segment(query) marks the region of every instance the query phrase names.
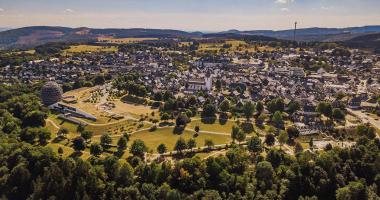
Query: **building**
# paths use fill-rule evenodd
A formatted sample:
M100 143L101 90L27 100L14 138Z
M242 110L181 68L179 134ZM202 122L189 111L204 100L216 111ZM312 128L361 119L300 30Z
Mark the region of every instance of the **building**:
M42 101L45 106L49 106L58 102L62 100L62 96L63 92L61 87L55 82L48 82L42 87L41 92L41 97Z
M212 76L210 73L206 73L206 76L202 79L203 78L195 79L191 79L187 82L187 86L185 90L185 93L189 93L190 94L199 91L211 91L212 89Z

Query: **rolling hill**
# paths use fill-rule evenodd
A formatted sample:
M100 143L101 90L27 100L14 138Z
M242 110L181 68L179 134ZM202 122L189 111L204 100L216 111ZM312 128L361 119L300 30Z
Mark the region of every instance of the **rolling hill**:
M190 33L176 30L158 29L94 29L82 27L82 28L53 27L47 26L34 26L32 27L27 27L0 32L0 49L19 48L23 48L32 47L50 42L83 42L94 41L100 37L109 37L111 36L116 38L133 37L155 37L159 38L182 37L187 37L196 36L196 33Z
M310 41L331 42L349 40L353 38L367 34L374 33L380 33L380 26L365 26L361 27L337 28L309 28L297 29L297 41ZM268 30L261 30L245 31L231 30L218 33L223 34L229 33L245 35L259 35L278 38L278 39L293 40L294 36L294 32L293 28L288 30L282 30L278 31Z
M380 33L375 33L377 34L372 34L360 36L343 42L343 44L351 48L361 48L372 49L376 51L376 52L380 52Z
M64 42L68 43L79 42L88 42L95 41L100 37L105 37L124 38L128 37L149 38L170 38L183 37L187 38L194 37L218 37L259 40L268 41L273 41L277 39L284 40L293 40L294 30L282 30L278 31L268 30L259 30L247 31L231 30L217 33L207 34L199 32L188 32L176 30L164 29L143 29L139 28L127 29L96 29L83 27L79 28L58 27L44 26L34 26L2 31L0 31L0 49L23 48L33 47L50 42ZM359 43L361 38L371 34L380 33L380 26L365 26L363 27L339 28L306 28L297 30L297 41L304 41L335 42L350 41L346 44L354 45ZM366 41L362 41L369 45Z

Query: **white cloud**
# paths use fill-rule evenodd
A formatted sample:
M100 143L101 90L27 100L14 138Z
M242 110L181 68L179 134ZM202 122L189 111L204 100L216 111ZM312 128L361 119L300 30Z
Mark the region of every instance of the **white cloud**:
M332 7L324 6L322 6L321 9L324 10L328 10L332 9Z
M73 13L75 11L72 9L68 9L70 8L66 9L65 8L64 13Z
M296 0L275 0L275 3L280 4L285 4L292 3Z
M281 8L280 10L284 12L289 12L290 11L289 8Z
M5 10L2 8L0 8L0 12L4 12Z

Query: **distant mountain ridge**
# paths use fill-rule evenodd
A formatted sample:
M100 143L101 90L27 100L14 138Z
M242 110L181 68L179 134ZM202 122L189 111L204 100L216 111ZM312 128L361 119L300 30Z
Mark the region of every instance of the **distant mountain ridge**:
M140 28L124 29L95 29L83 27L79 28L58 27L46 26L34 26L30 27L26 27L0 32L0 48L4 49L9 48L17 48L30 47L43 44L49 42L78 42L95 41L99 37L110 37L110 36L118 38L129 37L156 37L160 38L177 37L187 37L200 36L200 33L189 33L184 31L165 29L144 29Z
M169 29L148 29L138 28L124 29L110 28L102 29L82 27L78 28L73 28L54 26L33 26L29 27L26 27L2 31L0 27L0 49L19 48L25 48L32 47L50 42L79 42L96 41L97 38L102 37L113 37L117 38L134 37L146 37L169 38L186 37L184 38L199 37L227 37L238 38L250 36L251 37L258 40L271 40L278 39L293 40L294 30L282 30L278 31L270 30L258 30L246 31L232 30L214 33L191 32ZM298 29L296 40L301 41L340 42L343 41L347 41L360 36L364 36L369 34L380 33L380 26L365 26L361 27L337 28L308 28Z
M353 38L364 34L375 33L380 33L380 25L378 26L367 26L359 27L337 28L316 28L318 27L310 28L305 28L297 29L296 34L296 39L299 41L320 41L324 42L339 41L348 40ZM270 37L274 37L280 39L284 39L293 40L294 36L294 29L290 29L286 30L281 30L277 31L271 30L261 30L243 31L233 30L221 32L218 34L232 33L236 34L251 35L260 35Z

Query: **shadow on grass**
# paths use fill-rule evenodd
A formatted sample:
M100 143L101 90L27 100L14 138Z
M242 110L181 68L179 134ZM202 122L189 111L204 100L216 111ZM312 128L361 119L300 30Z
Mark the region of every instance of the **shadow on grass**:
M216 120L216 117L202 117L201 122L205 124L214 124Z
M228 119L229 118L219 118L219 124L221 125L225 125L227 123Z
M174 126L173 133L174 134L181 135L185 129L185 126L176 126L175 128Z
M115 153L114 151L114 156L119 157L117 158L121 158L124 154L125 151L121 149L118 149Z
M58 136L52 140L52 143L58 143L63 141L67 139L66 138L62 136Z
M159 123L160 128L161 127L170 126L174 126L175 123L173 122L163 122Z
M76 151L72 153L69 157L74 158L78 158L82 156L84 154L80 151Z

